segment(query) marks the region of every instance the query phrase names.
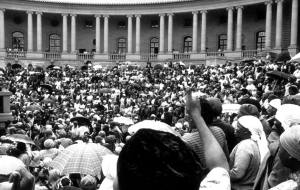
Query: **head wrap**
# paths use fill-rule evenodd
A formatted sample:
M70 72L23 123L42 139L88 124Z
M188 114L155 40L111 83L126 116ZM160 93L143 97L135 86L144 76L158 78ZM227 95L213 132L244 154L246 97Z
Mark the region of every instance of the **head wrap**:
M45 148L50 148L54 146L54 141L51 139L46 139L48 140L44 141L44 144Z
M281 105L278 109L275 116L276 119L281 122L282 126L285 130L290 127L290 126L292 123L296 123L300 122L300 106L295 105L291 104L283 104L285 105Z
M269 105L276 109L278 109L281 105L281 100L279 99L274 99L270 101Z
M257 108L255 108L257 107L251 104L243 104L239 109L238 113L237 118L242 118L240 117L248 115L252 116L259 117L259 112Z
M198 189L203 176L202 173L202 169L199 158L196 153L181 140L181 138L167 132L158 131L150 129L139 129L132 137L123 148L118 159L117 172L120 189L129 189L133 190L140 189L147 186L147 189L171 189L176 190L185 189L194 190Z
M248 129L250 131L251 135L251 139L256 142L259 148L260 155L261 159L261 163L262 162L265 156L268 151L268 144L265 133L264 132L262 124L258 118L257 117L246 115L248 116L242 116L242 117L238 119L238 121L243 127Z
M82 189L83 190L91 190L95 189L96 185L97 185L97 181L96 180L93 176L89 175L86 176L81 179L80 186Z
M300 125L295 125L290 128L286 129L284 133L280 136L280 142L283 148L294 158L298 160L300 160Z

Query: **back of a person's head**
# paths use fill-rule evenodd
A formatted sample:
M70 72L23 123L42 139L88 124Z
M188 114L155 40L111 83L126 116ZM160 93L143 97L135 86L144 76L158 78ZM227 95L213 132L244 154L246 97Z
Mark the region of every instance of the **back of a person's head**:
M242 105L245 104L249 104L253 105L257 108L259 113L261 112L261 108L260 103L256 100L250 98L247 98L243 99L238 103Z
M211 125L213 122L213 115L214 111L213 108L209 102L209 101L203 98L200 98L201 111L201 115L203 118L206 124L207 125Z
M179 138L172 134L165 132L157 131L150 129L141 129L131 137L123 148L119 156L117 167L118 185L120 190L181 190L185 189L192 190L198 190L202 179L204 178L203 173L199 158L196 153Z

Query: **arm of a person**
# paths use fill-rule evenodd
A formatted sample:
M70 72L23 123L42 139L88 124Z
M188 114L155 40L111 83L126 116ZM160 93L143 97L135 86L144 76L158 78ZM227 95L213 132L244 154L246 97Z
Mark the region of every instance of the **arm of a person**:
M191 116L198 130L200 137L202 141L205 158L207 165L210 170L217 167L221 167L225 169L227 171L229 171L229 166L225 155L221 147L207 126L204 120L201 115L201 112L200 101L192 98L191 91L192 90L188 88L186 98L187 96L187 110L188 112ZM213 155L215 156L210 156Z
M239 146L236 152L235 153L235 159L233 167L230 169L229 174L232 182L233 181L239 181L245 175L246 171L249 166L251 159L252 156L247 147L243 146ZM241 143L240 145L242 145Z

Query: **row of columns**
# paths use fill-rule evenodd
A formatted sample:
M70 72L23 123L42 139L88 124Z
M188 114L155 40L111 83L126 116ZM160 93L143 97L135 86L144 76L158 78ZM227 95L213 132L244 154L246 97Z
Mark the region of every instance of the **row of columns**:
M128 54L132 54L132 46L133 42L132 38L133 34L132 30L133 24L132 24L134 16L136 19L136 35L135 54L140 54L141 15L127 15L128 21L128 34L127 38L128 50ZM298 28L298 0L292 0L291 32L290 48L297 48ZM275 49L281 49L282 45L282 34L283 12L283 4L284 0L276 0L277 5L276 22L276 34ZM265 1L266 9L266 18L265 41L265 49L271 49L272 19L272 7L273 1ZM234 7L227 7L228 15L227 40L227 51L233 51L233 40L234 30L233 13ZM243 6L236 7L237 11L236 51L241 51L242 47L242 35L243 13ZM192 51L193 53L197 53L198 35L198 11L192 12L193 16ZM201 25L201 52L206 52L206 33L207 11L205 10L200 11L202 16ZM28 19L28 50L29 52L33 51L33 16L34 12L30 11L27 11ZM167 49L168 53L172 53L173 47L173 13L168 13L168 40ZM159 14L160 20L160 35L159 52L164 54L165 40L165 18L166 14ZM36 12L37 18L37 51L42 52L42 12ZM4 15L5 9L0 9L0 49L5 49L5 19ZM76 14L70 14L71 18L71 52L76 52ZM63 20L63 52L68 52L68 25L67 20L68 14L62 14ZM108 54L109 19L109 15L102 15L104 18L104 54ZM96 33L95 37L96 41L96 53L100 53L100 22L101 15L95 15L96 21Z

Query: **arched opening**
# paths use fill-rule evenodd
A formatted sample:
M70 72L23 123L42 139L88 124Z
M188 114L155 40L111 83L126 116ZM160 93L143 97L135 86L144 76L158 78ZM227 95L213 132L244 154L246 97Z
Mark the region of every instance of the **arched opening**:
M184 45L183 52L186 53L192 52L192 37L188 36L184 38Z
M49 51L52 52L61 52L60 48L61 40L60 35L56 34L50 34L49 37Z
M24 34L21 32L19 31L15 31L17 32L13 32L12 35L12 49L17 50L24 50L25 42L24 38Z
M159 39L155 37L154 37L150 39L150 53L153 54L158 54L159 52Z

